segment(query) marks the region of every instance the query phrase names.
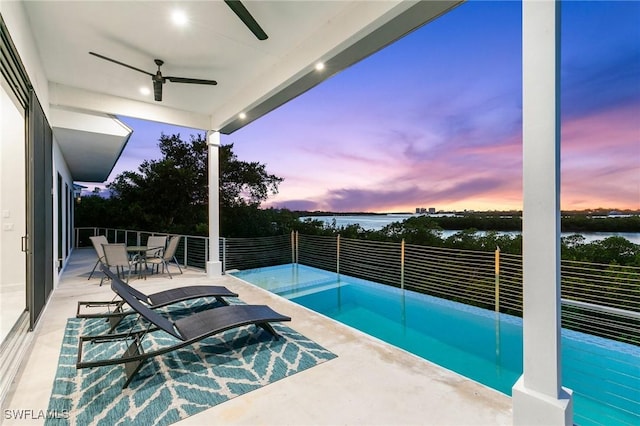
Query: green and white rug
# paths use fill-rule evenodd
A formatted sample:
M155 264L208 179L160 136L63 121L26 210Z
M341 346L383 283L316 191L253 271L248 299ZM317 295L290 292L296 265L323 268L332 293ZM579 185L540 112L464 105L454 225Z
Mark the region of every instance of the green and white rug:
M108 329L105 320L70 318L67 322L56 375L47 413L55 413L46 420L46 425L124 425L128 424L167 425L233 398L334 358L334 354L290 328L278 323L272 324L281 337L276 341L270 334L255 326L237 328L203 340L195 344L151 359L145 363L128 387L122 389L125 380L124 365L119 365L77 370L75 366L77 358L78 336L102 334ZM109 358L123 349L123 343L87 345L83 356L85 360ZM160 330L147 336L145 350L175 344L177 340ZM184 302L164 311L174 319L203 308L202 302ZM124 322L117 331L131 326Z

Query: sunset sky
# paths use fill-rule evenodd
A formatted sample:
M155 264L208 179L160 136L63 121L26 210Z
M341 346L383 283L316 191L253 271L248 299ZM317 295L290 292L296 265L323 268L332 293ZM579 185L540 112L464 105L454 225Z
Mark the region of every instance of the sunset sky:
M279 193L263 205L305 210L390 212L414 211L416 207L434 207L440 210L522 209L522 184L521 7L520 2L470 1L240 130L222 138L223 144L234 143L234 151L241 160L266 162L268 172L284 178ZM640 210L640 1L566 2L562 6L562 209L611 208ZM122 118L135 131L111 177L125 170L135 170L142 160L158 158L157 141L161 131L167 134L179 132L187 139L194 130Z

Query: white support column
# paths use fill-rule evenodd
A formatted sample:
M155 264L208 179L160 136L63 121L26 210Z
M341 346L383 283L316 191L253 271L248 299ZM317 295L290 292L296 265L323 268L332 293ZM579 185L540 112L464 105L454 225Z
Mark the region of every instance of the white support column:
M208 278L222 275L222 264L219 259L220 258L219 239L220 235L219 182L219 159L220 133L216 131L210 131L207 136L208 138L208 170L209 202L209 249L210 257L206 266Z
M523 320L524 372L513 388L513 425L573 425L572 393L561 386L560 286L560 54L560 2L552 0L523 0L523 185Z

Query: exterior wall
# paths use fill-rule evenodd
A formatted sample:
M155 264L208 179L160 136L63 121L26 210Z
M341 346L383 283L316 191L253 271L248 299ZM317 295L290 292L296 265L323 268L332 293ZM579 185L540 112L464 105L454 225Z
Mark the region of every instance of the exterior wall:
M64 249L62 254L59 251L58 243L59 233L62 233L62 239L63 247L67 246L69 233L66 224L73 228L73 219L67 220L67 211L68 195L65 190L65 183L69 188L73 189L73 180L54 135L53 140L53 189L53 214L54 236L53 234L54 254L54 271L58 271L58 259L63 259L64 262L60 271L61 273L69 257L64 258ZM62 229L58 228L59 219L58 214L58 199L62 198ZM62 193L58 193L57 177L59 173L62 178ZM54 274L54 287L57 287L59 274Z

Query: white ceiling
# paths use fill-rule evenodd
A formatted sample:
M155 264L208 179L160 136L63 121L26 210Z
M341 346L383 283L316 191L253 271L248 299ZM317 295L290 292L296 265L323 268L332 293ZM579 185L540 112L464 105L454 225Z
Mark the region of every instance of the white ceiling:
M70 111L89 114L78 122L89 123L96 114L128 116L228 134L264 115L335 74L457 6L465 0L418 1L412 0L299 0L295 1L267 0L242 2L268 35L268 40L259 41L225 3L219 0L181 1L30 1L22 2L30 31L36 44L36 54L45 74L50 110ZM103 181L117 160L129 136L101 135L101 131L61 124L53 118L51 124L75 180ZM155 58L163 60L162 75L167 76L217 80L216 86L166 82L162 102L154 102L151 76L90 55L91 51L152 73L156 71ZM172 24L171 15L178 8L187 15L188 22L183 28ZM92 157L94 165L88 170L80 159ZM327 66L319 72L314 66L320 61ZM140 87L146 87L152 92L147 95L140 94ZM97 171L91 176L86 176L89 170ZM96 148L111 143L111 147Z
M242 2L269 36L267 40L259 41L223 1L154 1L26 1L24 5L52 93L50 101L53 105L147 118L228 133L249 122L339 71L458 4L460 0L419 2L397 0L377 1L309 1L246 1ZM138 91L143 85L152 90L151 77L90 55L89 50L150 72L156 72L155 57L164 60L162 75L217 80L218 86L209 86L166 82L164 86L163 101L157 104L152 94L144 96ZM183 10L189 19L185 27L177 27L169 17L176 8ZM313 68L318 60L327 61L329 67L320 73ZM239 112L246 112L248 116L244 122L237 120ZM164 107L150 109L141 103ZM331 61L341 55L340 61L332 65Z

